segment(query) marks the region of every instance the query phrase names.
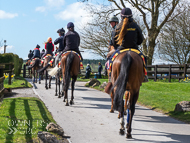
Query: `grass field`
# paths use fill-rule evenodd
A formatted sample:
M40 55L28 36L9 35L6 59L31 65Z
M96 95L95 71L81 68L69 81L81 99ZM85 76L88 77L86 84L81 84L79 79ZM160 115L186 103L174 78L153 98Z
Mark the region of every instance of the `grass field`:
M12 80L12 84L10 85L8 85L8 79L7 77L4 81L4 87L7 88L13 88L28 87L32 87L32 85L31 84L27 82L28 81L23 78L24 77L19 76L15 76Z
M190 123L190 112L174 112L175 106L175 105L181 101L190 101L190 83L186 83L182 82L181 83L177 82L172 82L170 83L165 81L161 81L155 82L150 80L149 82L145 83L143 83L140 89L139 100L138 98L138 103L147 107L166 114L179 120L183 121L187 123ZM98 79L102 84L105 80L106 82L109 80L105 79ZM103 91L97 86L94 88ZM89 81L87 80L85 79L85 81Z
M46 127L47 124L51 122L55 122L52 117L50 113L45 106L42 101L37 98L32 97L34 98L14 98L4 99L2 104L0 108L0 143L8 143L17 142L21 143L28 142L37 141L37 135L38 131L46 131L45 127Z

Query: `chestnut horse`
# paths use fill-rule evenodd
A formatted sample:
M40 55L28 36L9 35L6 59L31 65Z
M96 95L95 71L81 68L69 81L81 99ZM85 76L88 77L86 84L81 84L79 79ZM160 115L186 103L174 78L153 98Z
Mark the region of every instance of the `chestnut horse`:
M32 69L32 75L33 73L32 81L33 83L37 83L37 78L38 74L37 69L38 71L41 67L41 60L37 58L34 58L36 59L31 61L32 64L29 66L28 65L28 70ZM39 84L41 84L41 80L40 75L39 73Z
M116 57L113 63L112 67L111 80L112 84L111 85L112 89L110 90L112 98L113 99L114 97L114 100L112 100L112 104L111 111L114 109L120 112L120 122L121 126L120 130L120 134L124 134L125 127L124 126L124 106L123 95L128 96L129 93L129 101L128 106L130 114L128 126L127 124L127 133L126 137L128 138L132 138L131 134L131 130L132 120L135 110L135 105L137 101L139 94L140 86L141 86L144 79L143 62L141 57L136 53L131 51L127 51L120 54ZM125 91L129 91L127 92L125 94Z
M68 94L67 94L70 83L71 78L72 78L71 89L71 98L70 103L71 105L74 104L73 98L74 100L74 93L73 95L74 90L74 86L77 79L78 73L79 75L80 67L80 60L79 55L78 57L75 53L71 52L66 52L68 53L64 54L61 60L61 68L63 77L64 89L63 88L64 92L64 99L63 101L64 103L66 99L66 106L69 106L68 99Z

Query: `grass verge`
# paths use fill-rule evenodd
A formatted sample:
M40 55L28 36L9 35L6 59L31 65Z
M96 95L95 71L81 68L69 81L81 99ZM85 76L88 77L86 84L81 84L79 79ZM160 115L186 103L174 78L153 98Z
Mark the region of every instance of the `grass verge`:
M190 93L189 95L190 88L190 84L182 82L180 83L177 81L176 83L175 81L170 83L165 81L164 79L162 82L162 80L155 82L151 80L149 82L145 83L143 83L140 89L139 99L138 100L138 104L142 105L155 110L166 114L181 121L188 123L190 123L190 112L176 112L174 111L175 107L176 104L182 101L190 101ZM105 79L98 79L101 83L101 84L106 81L106 82L109 80ZM100 89L99 86L97 86L93 88L99 90L103 91L103 89Z
M4 81L4 87L7 88L17 88L28 87L32 87L32 85L26 80L22 77L20 76L16 76L12 79L12 83L10 86L8 83L8 79L7 77Z
M14 98L4 99L2 104L0 108L0 122L1 120L0 127L0 141L1 143L22 142L34 142L38 141L37 136L38 131L46 131L45 127L48 123L53 122L55 123L51 114L47 109L42 101L37 98L31 97L33 98L29 98L25 97L26 98Z

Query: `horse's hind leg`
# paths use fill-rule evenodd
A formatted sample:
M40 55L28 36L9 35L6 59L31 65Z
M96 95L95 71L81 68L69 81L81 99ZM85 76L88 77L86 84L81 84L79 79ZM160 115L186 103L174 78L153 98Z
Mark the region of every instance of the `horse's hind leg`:
M136 92L136 93L132 95L133 94L129 95L132 97L130 97L129 106L130 107L129 111L130 115L129 122L127 129L127 133L126 137L128 138L132 138L131 131L132 131L131 127L132 123L132 119L135 111L135 105L138 98L139 92L140 91Z
M51 82L52 78L53 77L49 76L49 88L51 88Z
M74 87L77 77L75 77L72 79L71 92L71 98L70 103L71 105L74 104L74 100L73 102L74 98L74 92L73 94L74 90Z
M47 69L45 72L45 88L48 89L47 81L48 75Z
M122 109L120 113L120 122L121 126L119 134L120 133L122 135L126 134L125 133L124 120L124 101L122 101Z
M68 96L67 94L68 90L65 90L65 94L64 92L65 96L64 101L66 98L66 105L64 106L69 106L68 99L67 95Z
M38 74L36 70L36 79L35 83L37 83L37 80Z
M42 74L38 73L39 77L39 84L41 84L41 75Z
M110 113L114 113L114 110L113 106L114 94L112 90L111 95L111 108Z
M60 89L61 82L60 77L60 73L58 71L57 75L57 79L58 81L59 91L58 98L61 98L62 95ZM63 91L62 90L62 92L63 92Z
M57 87L58 81L57 83L58 77L57 79L58 75L56 75L55 82L55 87L56 85L55 90L55 96L58 96L57 91Z
M124 115L126 115L127 105L127 104L129 97L130 92L128 91L126 91L125 94L125 98L124 111Z

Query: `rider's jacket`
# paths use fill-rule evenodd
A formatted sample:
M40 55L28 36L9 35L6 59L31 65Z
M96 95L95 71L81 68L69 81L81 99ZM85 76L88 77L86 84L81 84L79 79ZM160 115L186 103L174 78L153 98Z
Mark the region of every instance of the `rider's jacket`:
M64 50L63 42L64 34L62 35L54 41L54 43L56 46L59 42L59 47L57 51L55 52L59 52Z
M63 45L65 48L64 52L65 51L72 50L78 52L79 52L80 39L79 34L75 31L68 31L65 35L63 39Z
M143 41L143 37L142 32L139 26L134 22L133 23L133 19L131 18L129 18L129 24L127 29L127 33L125 35L121 45L119 48L119 49L126 48L131 48L138 49L138 45L140 45ZM114 37L114 41L116 44L117 40L116 42L117 37L116 39L115 35L117 35L119 34L118 30L119 31L118 29L120 29L122 25L122 23L121 23L116 27L116 31Z
M54 45L51 41L45 44L45 46L46 51L47 49L46 54L50 54L53 55L54 47Z
M34 54L32 58L30 59L37 58L42 58L40 56L40 52L39 48L35 48L34 50Z
M88 65L86 68L86 73L91 72L91 67Z
M33 56L33 52L32 52L28 54L28 59L31 59Z
M111 35L111 39L109 44L110 46L114 46L114 49L116 49L120 46L116 43L115 44L114 38L116 30L115 32L116 25L115 27L114 25Z

